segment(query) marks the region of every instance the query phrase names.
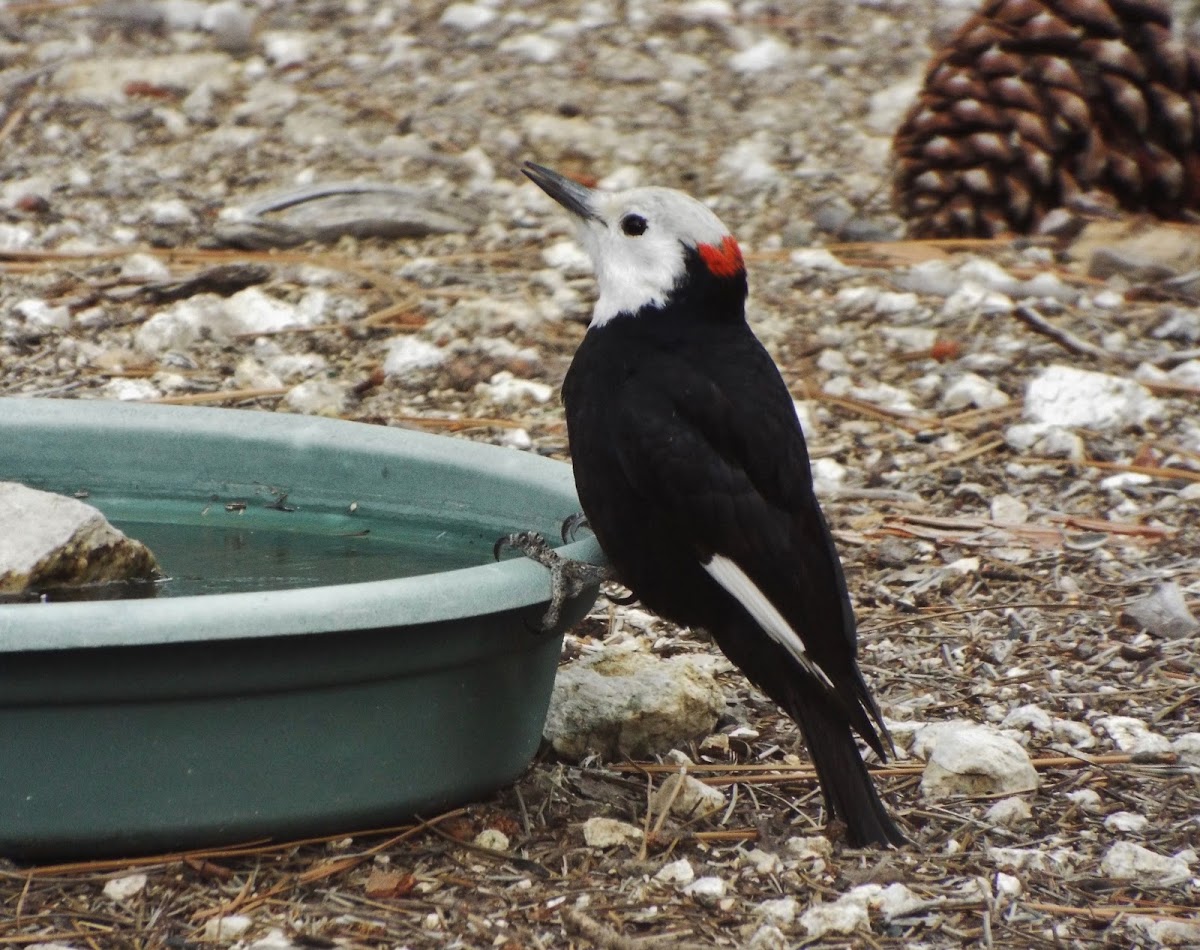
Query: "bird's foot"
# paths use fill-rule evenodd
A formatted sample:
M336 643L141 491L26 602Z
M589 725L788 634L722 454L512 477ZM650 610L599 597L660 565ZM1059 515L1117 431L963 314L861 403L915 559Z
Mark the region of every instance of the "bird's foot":
M549 633L559 624L563 607L568 600L576 596L587 587L609 579L610 573L607 568L565 558L558 554L540 533L525 531L509 534L498 539L494 547L494 556L498 561L502 550L513 549L545 566L551 572L551 597L549 606L540 621L540 632ZM565 537L568 529L565 521L563 531ZM577 524L572 527L572 533Z

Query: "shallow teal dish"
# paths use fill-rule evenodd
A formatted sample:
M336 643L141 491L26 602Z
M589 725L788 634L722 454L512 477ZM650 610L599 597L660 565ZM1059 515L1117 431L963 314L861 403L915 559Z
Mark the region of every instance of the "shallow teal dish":
M280 576L287 588L104 601L0 605L0 855L26 859L140 852L380 826L480 796L520 776L538 747L564 630L587 612L597 595L594 586L571 600L552 635L531 632L549 602L548 571L523 557L493 564L491 549L499 535L531 527L557 539L560 521L578 509L570 466L516 451L404 430L283 414L91 401L0 399L0 478L63 493L80 493L120 524L174 525L170 530L271 531L295 538L291 556L332 544L331 578ZM355 581L354 564L338 564L337 553L353 541L354 561L371 561L370 578L405 537L418 537L433 564L470 563L477 565L392 579ZM589 538L560 549L568 557L600 564L599 547ZM208 573L219 574L225 559L217 546Z

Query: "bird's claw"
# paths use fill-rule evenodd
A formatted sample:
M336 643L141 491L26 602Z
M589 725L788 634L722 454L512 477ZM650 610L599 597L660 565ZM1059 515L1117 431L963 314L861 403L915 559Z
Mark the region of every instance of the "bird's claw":
M576 541L579 528L591 528L588 519L583 512L576 512L563 520L561 527L561 536L564 543L571 543Z
M541 633L549 633L557 627L561 619L562 610L567 601L576 596L589 586L607 579L608 573L606 568L563 557L557 553L539 532L523 531L500 537L494 546L494 556L498 560L503 549L510 548L546 567L551 572L551 594L550 603L538 626ZM563 532L568 530L564 521Z

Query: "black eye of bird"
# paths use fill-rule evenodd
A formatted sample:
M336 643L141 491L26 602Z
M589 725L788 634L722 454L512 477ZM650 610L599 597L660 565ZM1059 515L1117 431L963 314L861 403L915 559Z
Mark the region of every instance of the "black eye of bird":
M621 226L623 233L629 236L640 236L647 230L648 224L645 218L636 214L627 214L621 221Z

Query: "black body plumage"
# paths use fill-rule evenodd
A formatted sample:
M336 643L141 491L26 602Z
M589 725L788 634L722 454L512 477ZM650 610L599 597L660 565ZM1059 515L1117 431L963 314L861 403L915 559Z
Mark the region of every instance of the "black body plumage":
M684 246L683 271L665 299L593 324L578 348L562 389L577 490L585 514L618 579L649 609L678 624L707 629L727 658L801 726L830 811L845 822L851 844L899 844L905 840L881 804L854 740L855 731L883 758L890 740L856 663L856 627L840 562L814 492L806 446L791 396L775 364L745 321L746 276L738 253L736 272L716 274L695 247ZM704 568L716 555L733 561L782 615L820 674L808 669L763 628L746 607Z

